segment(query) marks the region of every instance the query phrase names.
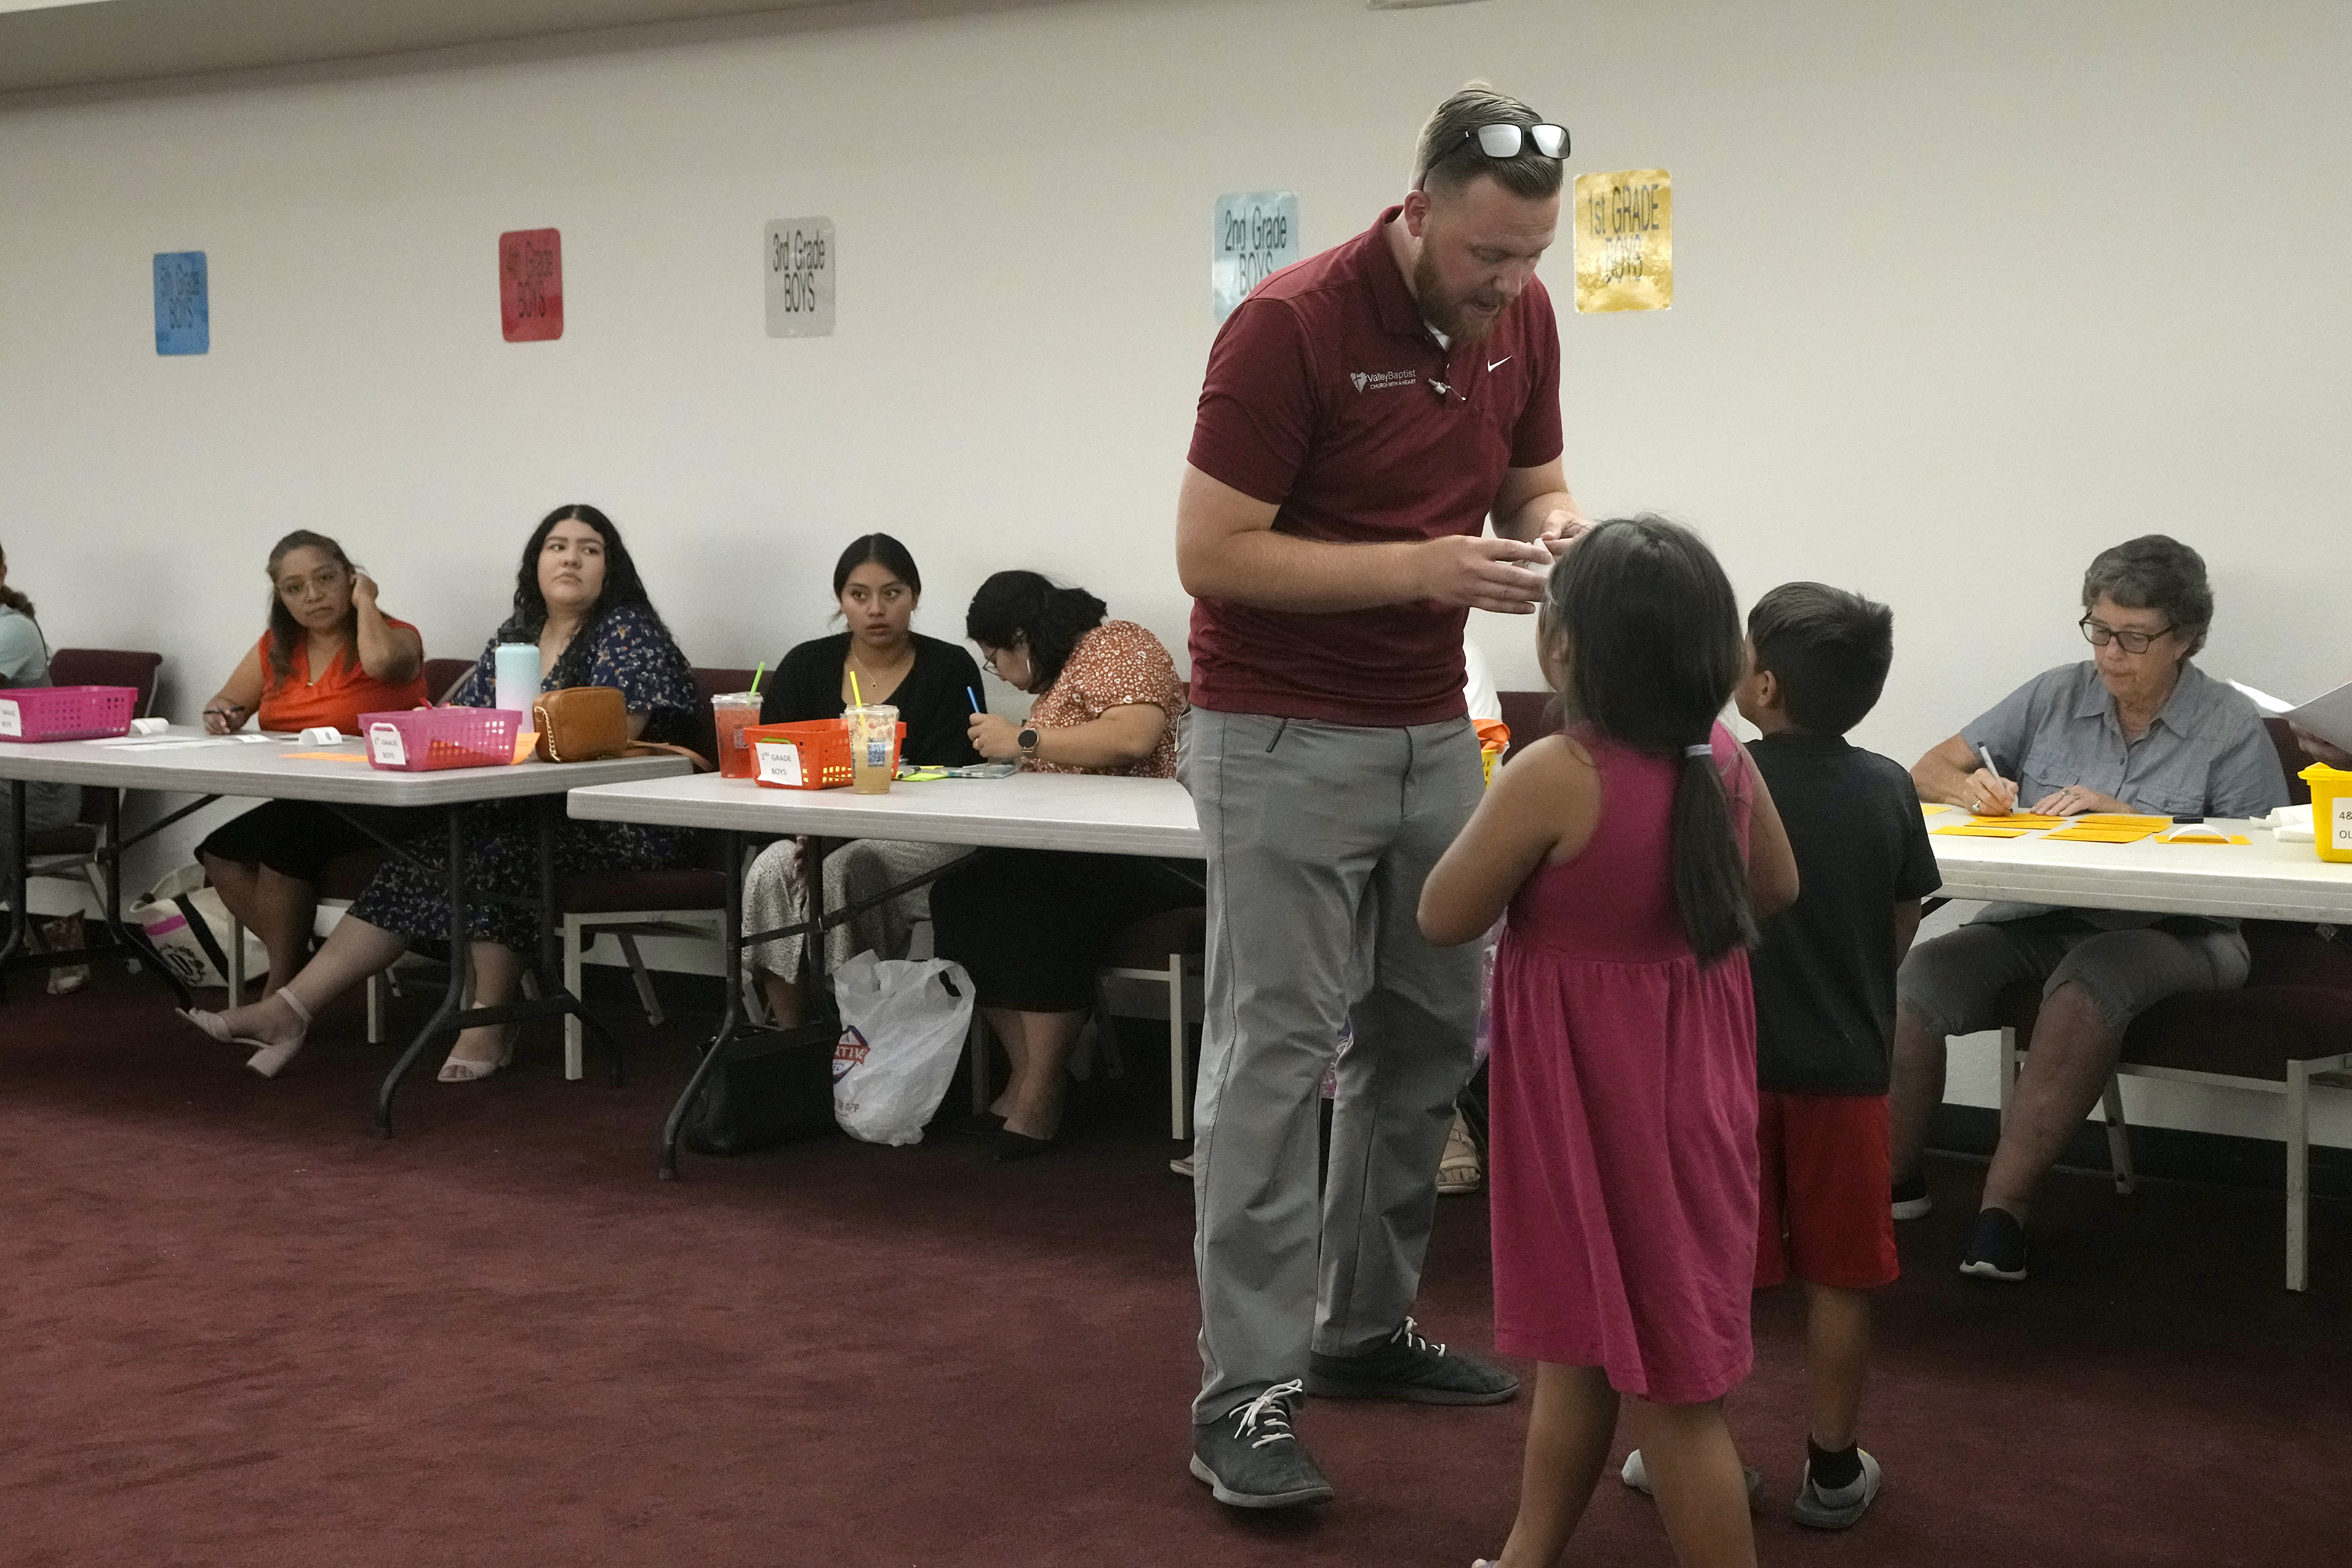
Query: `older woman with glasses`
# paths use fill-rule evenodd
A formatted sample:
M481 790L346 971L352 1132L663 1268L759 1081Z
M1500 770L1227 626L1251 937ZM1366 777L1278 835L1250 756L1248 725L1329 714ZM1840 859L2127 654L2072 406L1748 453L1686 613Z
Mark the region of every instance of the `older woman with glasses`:
M2015 809L2062 816L2116 812L2179 816L2261 816L2288 799L2278 755L2252 702L2194 666L2212 617L2213 596L2199 553L2166 536L2149 534L2101 552L2083 580L2081 629L2095 657L2040 674L1922 758L1912 772L1921 800L2001 815ZM1929 1121L1943 1095L1948 1037L1997 1027L1996 1000L2008 986L2031 980L2043 993L2031 1052L1986 1179L1980 1210L1961 1271L2011 1282L2025 1278L2024 1224L2034 1188L2101 1095L2132 1018L2164 997L2182 992L2235 989L2245 982L2249 951L2235 921L2127 911L1994 903L1958 931L1915 946L1899 970L1891 1098L1895 1217L1923 1215L1929 1205L1917 1167Z

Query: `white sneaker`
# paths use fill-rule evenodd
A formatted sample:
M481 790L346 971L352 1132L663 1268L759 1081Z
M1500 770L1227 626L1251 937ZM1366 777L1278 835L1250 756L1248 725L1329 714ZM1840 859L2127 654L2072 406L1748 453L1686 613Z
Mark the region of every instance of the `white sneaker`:
M1843 1530L1857 1522L1877 1496L1882 1485L1882 1470L1877 1461L1866 1451L1858 1451L1862 1474L1845 1487L1832 1490L1818 1487L1811 1478L1810 1459L1807 1464L1804 1483L1792 1506L1792 1516L1798 1523L1821 1530Z

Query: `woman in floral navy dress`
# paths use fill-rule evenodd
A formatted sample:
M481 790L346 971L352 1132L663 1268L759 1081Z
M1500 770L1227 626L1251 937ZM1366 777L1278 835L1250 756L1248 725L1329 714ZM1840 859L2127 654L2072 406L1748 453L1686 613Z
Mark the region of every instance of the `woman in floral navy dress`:
M488 707L494 693L494 649L501 642L535 642L541 649L541 690L590 685L615 688L624 694L633 738L682 742L691 730L698 698L690 667L656 611L615 526L593 506L559 508L541 523L523 551L510 617L489 640L475 668L450 694L451 705ZM254 1047L248 1067L272 1077L300 1050L312 1016L351 986L385 968L412 944L446 936L449 908L440 870L400 858L388 858L323 945L296 978L254 1006L184 1015L215 1040ZM494 1007L510 1000L541 933L533 909L499 899L532 899L539 886L534 803L500 801L466 807L472 964L477 1005ZM593 871L655 869L685 863L691 850L691 830L638 825L576 822L566 818L552 835L557 877ZM485 1078L511 1060L515 1026L470 1028L460 1034L438 1076L452 1082Z

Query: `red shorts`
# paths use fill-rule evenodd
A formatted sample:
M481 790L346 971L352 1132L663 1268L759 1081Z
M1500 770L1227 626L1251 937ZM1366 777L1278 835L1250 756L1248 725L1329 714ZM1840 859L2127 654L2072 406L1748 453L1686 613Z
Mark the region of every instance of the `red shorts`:
M1760 1092L1759 1096L1759 1220L1755 1286L1761 1290L1790 1278L1837 1289L1871 1289L1892 1282L1900 1276L1888 1195L1891 1181L1887 1099L1882 1095L1832 1096Z

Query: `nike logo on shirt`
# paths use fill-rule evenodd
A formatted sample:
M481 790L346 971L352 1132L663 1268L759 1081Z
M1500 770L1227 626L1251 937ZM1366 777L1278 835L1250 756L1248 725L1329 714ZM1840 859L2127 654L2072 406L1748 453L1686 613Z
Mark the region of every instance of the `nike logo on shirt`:
M1490 373L1506 363L1514 356L1505 356L1505 358L1489 363L1486 367Z

